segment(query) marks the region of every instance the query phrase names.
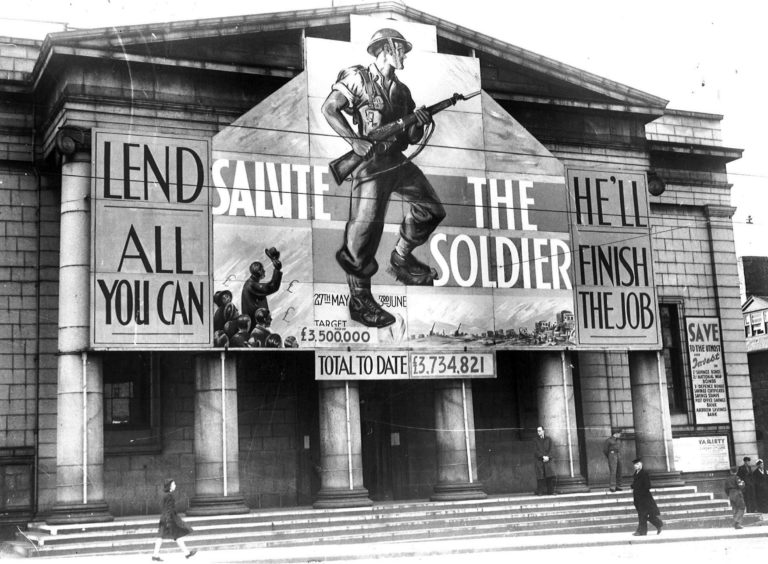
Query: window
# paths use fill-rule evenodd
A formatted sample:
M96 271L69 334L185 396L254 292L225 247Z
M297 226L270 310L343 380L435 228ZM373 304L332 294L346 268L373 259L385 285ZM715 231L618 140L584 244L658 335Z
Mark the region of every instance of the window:
M750 314L746 314L744 317L745 333L745 337L750 337L751 335L751 318Z
M680 327L680 318L677 304L660 304L660 317L668 396L670 411L678 413L686 412L685 393L685 376L683 364Z
M763 313L762 311L751 314L751 336L762 334L764 334L765 330L765 326L763 322Z
M105 431L105 448L108 453L125 452L126 447L130 450L129 455L137 450L156 450L159 446L159 430L157 408L157 364L155 356L150 352L131 353L105 353L103 357L103 379L104 385L103 408Z

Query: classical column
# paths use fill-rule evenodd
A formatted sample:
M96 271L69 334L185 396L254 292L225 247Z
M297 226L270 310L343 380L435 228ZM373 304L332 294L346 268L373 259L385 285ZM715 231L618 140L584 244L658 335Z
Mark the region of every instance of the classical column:
M61 207L58 330L57 450L56 501L47 520L51 524L100 522L113 520L104 498L103 461L104 455L103 432L103 388L102 365L98 357L88 353L90 337L89 317L90 297L90 199L91 191L90 132L82 129L63 128L58 134L56 144L64 159L61 170Z
M745 346L743 318L739 296L739 281L734 240L732 217L736 208L728 206L708 205L705 208L707 220L710 249L710 255L715 303L715 312L720 321L721 341L722 345L721 364L727 387L729 416L731 428L734 459L740 463L743 457L758 453L755 431L755 411L753 405L749 366Z
M572 371L569 353L564 351L560 353L552 352L534 352L537 365L537 398L539 422L552 441L557 493L568 493L589 491L585 479L581 474L580 455L578 440Z
M652 484L654 487L684 485L679 472L674 471L674 461L671 425L665 376L663 368L663 360L659 352L629 352L629 363L636 450L637 456L643 460L644 467L651 475Z
M351 381L319 381L319 392L320 464L321 486L314 504L315 508L363 507L373 505L363 484L361 428L358 383Z
M431 500L438 501L481 499L487 497L482 484L478 481L477 472L474 417L471 380L436 380L434 390L435 425L437 442L438 472L437 480Z
M190 500L188 515L214 515L247 513L249 509L240 494L236 360L222 352L218 354L199 355L194 358L195 376L195 409L194 432L195 474L195 495Z

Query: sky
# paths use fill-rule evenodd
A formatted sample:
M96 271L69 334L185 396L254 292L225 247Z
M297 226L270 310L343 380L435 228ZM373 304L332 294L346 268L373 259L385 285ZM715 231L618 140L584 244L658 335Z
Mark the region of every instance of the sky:
M407 6L670 101L668 108L722 114L723 145L744 150L743 158L727 166L732 187L732 204L738 209L733 217L737 256L768 255L768 112L759 109L765 86L763 57L768 51L764 22L768 10L760 1L736 0L729 1L647 0L641 3L616 0L539 0L535 2L514 0L406 0ZM16 0L4 4L0 19L0 35L39 38L51 31L218 17L287 10L321 8L356 3L352 0L282 0L275 2L228 0L217 2L198 0Z

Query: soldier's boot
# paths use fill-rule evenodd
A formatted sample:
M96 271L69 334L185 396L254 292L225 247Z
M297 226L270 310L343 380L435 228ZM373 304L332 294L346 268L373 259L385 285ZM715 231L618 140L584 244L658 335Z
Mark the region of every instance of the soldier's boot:
M437 271L422 262L409 253L404 257L399 254L393 249L390 260L390 266L387 271L400 282L409 285L432 286L437 276Z
M395 317L380 306L373 297L369 289L362 288L356 288L351 291L349 304L350 318L368 327L377 328L387 327L395 322Z

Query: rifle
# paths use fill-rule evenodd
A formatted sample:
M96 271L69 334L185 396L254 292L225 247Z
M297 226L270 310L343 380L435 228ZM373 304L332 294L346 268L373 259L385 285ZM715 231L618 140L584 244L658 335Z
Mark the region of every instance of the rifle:
M382 146L397 135L418 122L416 115L412 113L395 121L380 126L372 130L366 137L374 146L370 154L375 153L378 146ZM330 163L329 167L336 183L340 185L366 158L362 157L351 150ZM466 95L455 93L450 97L424 109L432 116L454 105L460 100L468 100L480 94L480 90Z

